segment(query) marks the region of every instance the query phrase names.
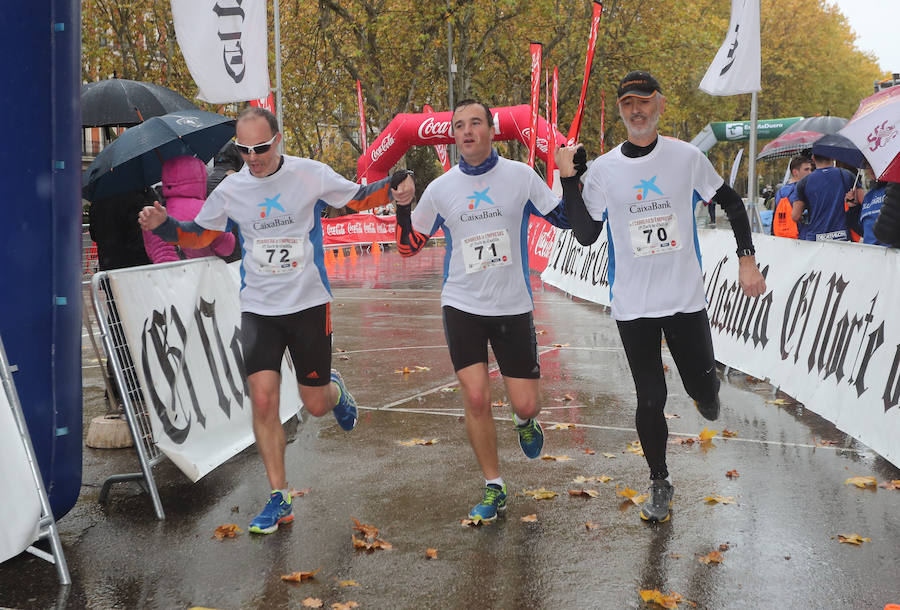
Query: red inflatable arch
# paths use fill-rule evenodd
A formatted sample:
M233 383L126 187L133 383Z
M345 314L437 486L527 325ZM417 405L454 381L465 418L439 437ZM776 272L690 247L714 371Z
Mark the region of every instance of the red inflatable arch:
M384 178L410 147L418 145L454 144L450 129L452 111L432 113L402 113L397 115L383 130L359 159L357 169L357 181L364 177L370 182ZM518 140L527 146L529 141L531 112L529 104L515 106L492 108L495 140ZM538 117L537 156L546 162L549 138L549 124L543 117ZM557 130L556 137L558 146L565 146L566 136Z

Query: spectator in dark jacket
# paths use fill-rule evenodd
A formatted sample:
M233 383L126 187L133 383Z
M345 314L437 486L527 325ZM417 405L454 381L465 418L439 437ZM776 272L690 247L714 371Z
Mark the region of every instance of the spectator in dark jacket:
M97 245L99 271L109 270L151 264L144 247L142 233L137 221L138 214L144 206L151 205L155 198L148 190L143 190L95 200L89 206L89 229L91 238Z

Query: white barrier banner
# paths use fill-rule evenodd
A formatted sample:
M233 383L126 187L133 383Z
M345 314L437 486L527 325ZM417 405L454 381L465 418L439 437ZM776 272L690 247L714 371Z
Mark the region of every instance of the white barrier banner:
M159 448L194 482L213 469L254 442L252 430L252 413L241 347L240 329L239 274L219 259L205 258L170 266L151 266L113 272L108 277L148 409L154 436ZM282 363L280 414L282 422L297 413L301 403L294 373L286 357Z
M28 459L24 443L16 424L6 392L0 387L0 499L0 521L3 525L0 529L0 563L21 553L37 539L41 517L40 495Z
M717 361L767 380L893 463L900 466L900 316L895 314L900 298L900 250L838 242L807 242L754 234L756 258L767 281L767 293L751 300L743 296L737 284L738 268L732 232L700 230L699 234L710 323ZM580 247L569 231L560 231L542 280L579 297L609 305L609 288L605 277L608 265L605 232L591 248Z

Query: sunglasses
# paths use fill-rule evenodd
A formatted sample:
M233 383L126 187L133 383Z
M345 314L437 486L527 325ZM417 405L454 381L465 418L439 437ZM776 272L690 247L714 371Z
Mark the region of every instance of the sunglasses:
M266 142L250 146L241 144L235 141L235 146L240 154L249 156L252 153L259 155L267 153L278 135L277 132L271 139Z

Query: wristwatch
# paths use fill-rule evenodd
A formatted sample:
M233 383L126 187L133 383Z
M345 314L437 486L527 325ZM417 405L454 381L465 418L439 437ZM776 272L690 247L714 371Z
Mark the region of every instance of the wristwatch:
M736 252L738 258L755 255L755 250L750 248L745 248L743 249L738 249Z

